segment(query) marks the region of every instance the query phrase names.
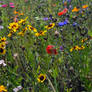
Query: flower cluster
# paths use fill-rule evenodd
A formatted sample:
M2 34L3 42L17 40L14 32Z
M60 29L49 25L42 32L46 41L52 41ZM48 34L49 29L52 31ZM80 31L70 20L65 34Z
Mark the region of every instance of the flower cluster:
M6 46L7 42L6 41L6 37L1 37L0 40L0 55L4 55L6 52Z
M72 47L70 50L71 53L73 50L77 50L77 51L85 49L85 48L82 44L82 46L75 45L77 46Z

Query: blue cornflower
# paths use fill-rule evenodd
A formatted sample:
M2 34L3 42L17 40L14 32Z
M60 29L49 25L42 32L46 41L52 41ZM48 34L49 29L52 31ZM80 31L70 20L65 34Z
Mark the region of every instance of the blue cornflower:
M73 26L74 27L79 25L75 22L72 24Z
M59 21L58 26L63 26L67 24L68 24L68 20L63 21L65 22L60 22Z

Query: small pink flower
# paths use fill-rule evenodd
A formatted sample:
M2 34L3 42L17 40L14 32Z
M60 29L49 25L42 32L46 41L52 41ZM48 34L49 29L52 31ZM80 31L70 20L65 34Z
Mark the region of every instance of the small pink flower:
M25 2L28 2L28 0L25 0Z
M9 2L9 5L13 5L15 4L11 2L10 4Z
M9 7L14 8L16 6L11 6Z
M12 8L16 7L13 5L15 4L11 2L10 4L9 2L10 7Z
M2 5L2 7L7 7L7 4L3 4L5 5Z

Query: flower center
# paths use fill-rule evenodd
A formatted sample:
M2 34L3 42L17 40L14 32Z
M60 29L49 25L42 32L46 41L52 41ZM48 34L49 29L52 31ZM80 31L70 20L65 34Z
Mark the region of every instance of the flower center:
M12 28L16 27L16 25L13 25Z
M31 26L30 29L34 30L33 26L32 28Z
M42 76L41 75L40 80L43 80L44 78L44 76Z
M4 50L5 49L0 48L0 49L1 54Z
M49 25L48 26L48 27L52 27L52 24L51 24Z

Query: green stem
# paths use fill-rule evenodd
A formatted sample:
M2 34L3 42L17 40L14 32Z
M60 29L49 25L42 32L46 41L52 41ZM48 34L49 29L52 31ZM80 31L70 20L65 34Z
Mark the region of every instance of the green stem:
M52 83L47 75L46 74L47 80L48 78L49 83L53 90L53 92L57 92L56 91Z

